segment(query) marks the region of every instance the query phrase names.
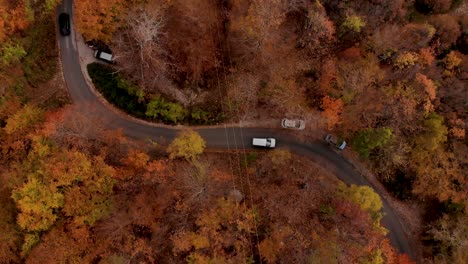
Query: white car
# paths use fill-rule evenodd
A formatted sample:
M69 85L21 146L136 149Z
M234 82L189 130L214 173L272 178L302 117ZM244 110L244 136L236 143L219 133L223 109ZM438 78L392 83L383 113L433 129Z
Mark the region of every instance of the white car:
M340 139L334 135L330 134L327 134L325 138L325 141L331 145L332 145L338 149L343 150L346 146L346 142L344 140Z
M287 128L299 130L303 130L305 127L305 121L301 120L294 120L283 118L285 119L282 119L281 125L283 128Z
M254 146L261 147L274 148L276 145L276 139L274 138L253 138L252 141L252 145Z
M114 63L114 60L113 55L100 50L96 50L94 54L94 56L98 59L102 60L109 63Z

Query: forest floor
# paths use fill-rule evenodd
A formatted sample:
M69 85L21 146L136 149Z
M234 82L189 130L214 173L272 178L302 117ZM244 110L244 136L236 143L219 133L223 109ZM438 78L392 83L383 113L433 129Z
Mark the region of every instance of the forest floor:
M68 103L70 103L70 99L67 88L67 85L63 76L61 61L59 57L57 57L57 67L56 72L53 78L49 81L45 83L39 85L35 87L28 85L26 89L26 93L28 98L32 103L37 104L44 105L44 109L54 109Z
M359 158L359 156L354 151L346 151L342 154L347 160L351 162L354 166L373 186L376 192L387 201L399 218L401 220L400 223L407 236L410 246L417 256L422 256L422 252L423 248L420 239L423 228L422 224L424 210L417 201L402 201L395 198L385 187Z
M395 199L366 167L358 158L354 152L346 151L342 154L377 188L377 192L386 199L402 220L402 225L413 247L414 252L421 257L422 251L422 246L418 239L422 230L421 213L422 211L417 204L408 202L402 202ZM306 129L302 131L287 131L294 134L294 136L305 141L316 140L321 140L327 132L323 119L318 112L311 112L302 117L306 122ZM229 122L226 124L211 126L208 127L230 126L253 127L260 127L281 129L280 119L276 118L260 118L269 116L268 109L257 108L255 113L245 116L238 122ZM90 86L92 86L92 82L88 74L86 66L90 63L98 61L94 57L92 49L86 45L80 34L76 34L76 36L80 65L84 76ZM104 103L109 106L104 97L98 96ZM223 171L230 171L234 168L222 168ZM128 115L122 111L113 111L123 115Z
M259 117L268 116L268 109L260 109L261 114L245 116L238 122L236 122L229 120L225 123L220 125L204 126L205 127L214 127L231 126L252 127L281 128L281 119L275 118L263 118L259 120ZM81 34L76 33L75 36L79 58L80 66L82 72L88 85L98 93L94 87L91 79L88 74L87 67L88 64L99 61L94 56L94 50L85 43ZM321 131L323 127L323 124L320 118L315 115L309 115L305 118L306 124L306 130L296 134L300 137L304 134L304 138L313 135L322 134L320 133L314 133L318 130ZM98 97L105 105L111 106L102 95ZM118 109L114 109L117 114L129 116L129 115Z

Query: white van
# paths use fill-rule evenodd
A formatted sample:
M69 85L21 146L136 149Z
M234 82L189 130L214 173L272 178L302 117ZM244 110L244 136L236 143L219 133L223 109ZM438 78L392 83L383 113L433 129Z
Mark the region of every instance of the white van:
M276 140L273 138L253 138L252 143L253 146L262 147L274 148L276 145Z
M104 51L96 50L94 54L94 56L98 59L105 61L109 63L113 63L114 62L113 57L113 55L105 52Z

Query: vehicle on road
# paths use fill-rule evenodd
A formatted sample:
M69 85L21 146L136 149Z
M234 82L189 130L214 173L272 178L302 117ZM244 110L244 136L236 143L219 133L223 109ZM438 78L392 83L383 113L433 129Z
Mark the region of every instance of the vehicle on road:
M305 122L304 120L288 119L284 118L283 120L282 118L281 126L284 128L294 129L299 130L303 130L305 127Z
M274 138L253 138L252 141L252 145L258 147L274 148L276 145L276 139Z
M68 14L66 13L61 13L59 16L59 29L60 33L62 36L66 36L70 35L71 31L70 30L70 18Z
M334 135L330 134L327 134L325 137L325 141L331 145L332 145L338 149L343 150L346 146L346 142L343 140Z
M110 129L121 128L128 137L135 138L146 138L156 140L163 138L174 138L178 132L177 130L151 126L125 117L109 109L109 105L104 104L100 101L95 93L91 93L86 81L81 73L79 56L74 55L74 45L68 45L70 39L63 37L58 39L63 50L71 51L69 52L61 52L62 65L71 64L79 65L76 67L63 67L63 71L64 77L68 84L67 86L71 99L75 102L90 101L103 108L102 115L112 121L101 124ZM362 177L357 170L350 169L349 163L345 159L341 158L337 159L334 152L323 152L324 144L317 144L316 142L306 143L302 141L291 138L290 134L283 137L278 136L277 140L280 140L280 146L289 147L291 151L310 157L315 157L323 153L323 159L333 163L336 170L336 176L347 184L370 185L366 177ZM266 130L255 128L243 128L237 127L230 129L219 127L220 128L201 129L200 133L207 141L207 148L222 148L231 149L229 138L234 137L238 142L251 139L257 135L261 135ZM398 249L399 253L405 253L411 256L415 259L416 254L413 250L413 246L410 246L406 233L406 228L402 228L404 222L387 202L387 196L383 195L382 198L384 202L382 223L389 231L388 236L394 246ZM73 0L64 0L62 6L72 11L73 4ZM105 50L102 47L97 49ZM270 131L274 133L275 129ZM375 190L380 193L379 189Z
M96 58L109 63L114 63L114 59L112 54L99 50L96 50L94 54L94 55Z

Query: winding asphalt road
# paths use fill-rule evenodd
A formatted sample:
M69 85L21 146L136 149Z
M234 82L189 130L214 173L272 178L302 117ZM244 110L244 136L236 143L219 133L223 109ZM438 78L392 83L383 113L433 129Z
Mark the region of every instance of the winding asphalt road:
M208 148L225 149L237 149L250 148L251 137L276 137L278 147L285 147L298 154L307 156L317 161L327 162L338 178L348 184L365 185L372 186L364 177L357 172L353 166L330 148L321 142L305 143L299 141L279 130L260 128L219 127L195 129L205 140ZM65 37L59 36L59 43L64 77L72 100L76 103L92 103L97 106L93 108L94 114L105 117L107 127L112 129L121 128L128 137L143 139L147 138L157 140L163 138L169 143L179 131L175 128L159 127L150 124L146 124L118 114L100 101L87 84L81 70L74 33L72 27L72 35ZM383 225L389 230L388 236L393 246L397 248L400 253L405 253L414 259L415 257L410 247L398 217L385 199L383 199L383 208L384 216L382 220ZM64 0L64 4L58 7L58 12L65 12L70 14L72 19L72 0Z

